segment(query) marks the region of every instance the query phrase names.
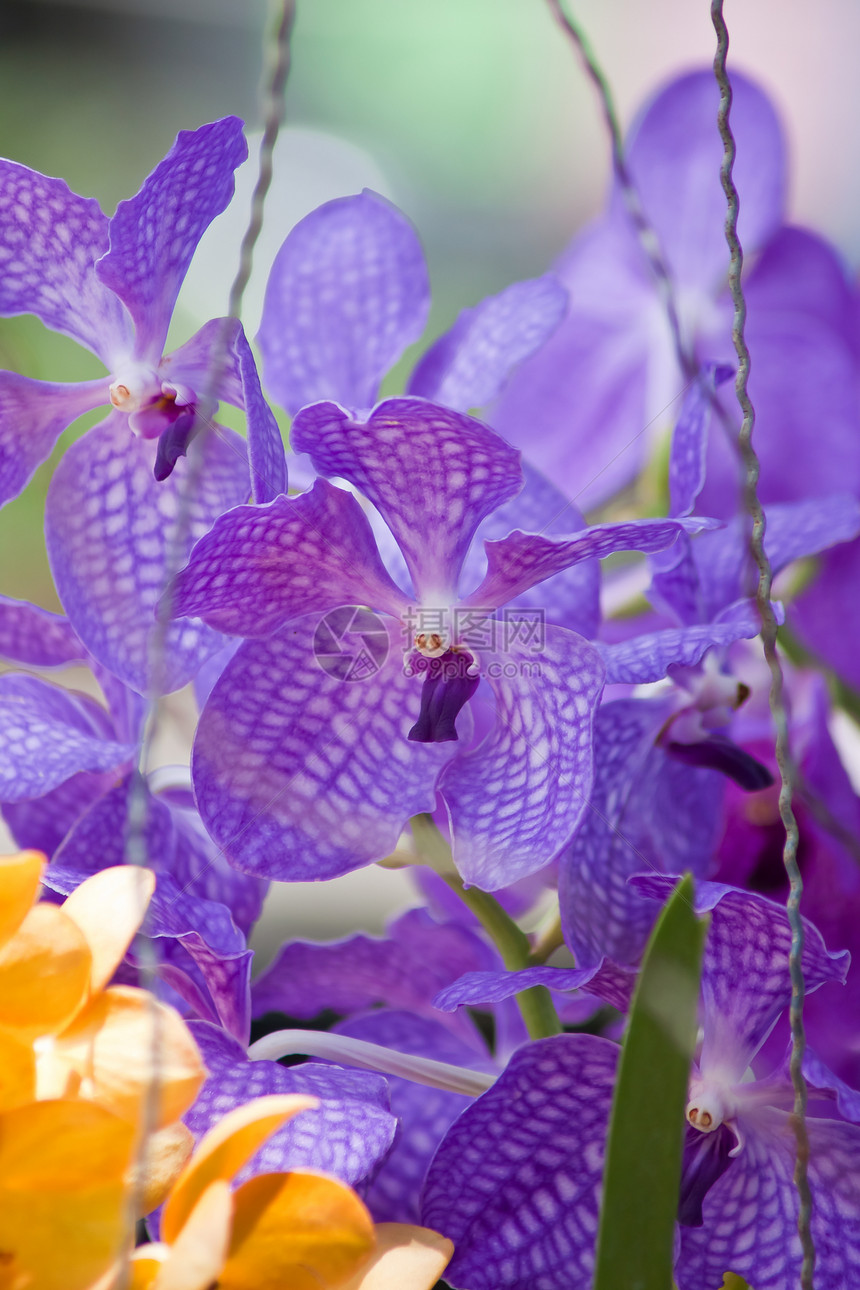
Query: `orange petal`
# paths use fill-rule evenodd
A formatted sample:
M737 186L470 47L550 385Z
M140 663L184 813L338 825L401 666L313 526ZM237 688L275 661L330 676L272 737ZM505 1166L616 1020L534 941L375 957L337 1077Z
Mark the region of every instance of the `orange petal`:
M231 1111L203 1136L191 1160L169 1196L162 1215L161 1230L164 1240L172 1243L205 1190L216 1180L229 1181L270 1135L300 1111L318 1106L318 1099L302 1095L271 1095L255 1099Z
M20 1037L33 1040L42 1036L56 1033L70 1022L88 996L92 954L78 925L58 907L48 903L40 903L31 908L15 935L0 950L0 1028L16 1031Z
M453 1254L454 1247L451 1241L430 1229L399 1223L376 1224L377 1246L369 1263L354 1277L340 1286L337 1290L431 1290L442 1275Z
M159 1243L151 1243L139 1247L135 1250L125 1271L126 1281L118 1283L125 1290L151 1290L160 1271L170 1254L169 1246ZM116 1290L116 1286L107 1286L104 1290ZM94 1289L101 1290L101 1286Z
M319 1286L339 1286L365 1264L376 1243L371 1215L353 1190L332 1177L304 1172L258 1175L242 1185L234 1194L234 1217L228 1257L218 1279L219 1290L277 1290L319 1290Z
M155 876L150 870L131 864L105 869L91 876L72 892L62 906L65 913L74 920L83 932L93 956L90 986L93 993L102 989L109 981L141 924L155 888Z
M0 947L18 930L38 895L42 872L46 864L46 857L40 852L29 850L10 856L0 857Z
M217 1283L220 1290L220 1275L228 1245L233 1201L229 1186L226 1182L218 1181L207 1188L189 1216L177 1238L153 1285L151 1290L208 1290Z
M192 1153L194 1140L191 1133L180 1120L146 1137L146 1158L137 1158L130 1174L130 1181L137 1215L142 1216L150 1213L163 1202L187 1163Z
M31 1044L24 1042L12 1035L0 1032L0 1111L6 1111L35 1099L36 1074L35 1055Z
M62 1063L81 1078L80 1095L93 1099L135 1122L145 1109L154 1130L176 1121L194 1100L207 1075L197 1045L179 1014L144 990L118 985L95 996L55 1041L52 1057L55 1064Z
M130 1161L134 1127L100 1107L79 1101L35 1102L0 1115L0 1271L4 1287L36 1287L40 1290L86 1290L115 1262L128 1234L127 1200L124 1177Z

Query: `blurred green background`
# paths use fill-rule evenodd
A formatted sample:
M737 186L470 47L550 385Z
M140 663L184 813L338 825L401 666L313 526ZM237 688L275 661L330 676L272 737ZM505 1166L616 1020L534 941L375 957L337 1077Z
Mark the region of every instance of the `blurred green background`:
M369 184L383 189L413 218L426 247L435 289L430 336L448 325L459 309L514 279L543 272L571 234L599 209L608 171L606 140L594 94L543 0L299 0L287 110L288 130L277 173L278 197L268 210L269 259L292 223L320 200ZM180 130L234 111L256 126L262 36L271 19L264 0L0 0L0 153L67 180L75 191L98 197L107 212L137 188ZM845 123L856 119L860 93L852 53L860 43L860 9L855 0L819 0L813 23L802 0L747 0L726 6L735 64L757 76L777 99L794 147L792 213L834 238L852 262L860 257L860 226L855 216L860 178L860 138ZM608 73L624 122L663 79L681 69L710 61L714 44L706 0L574 0L570 8L581 19ZM39 534L50 463L23 497L0 513L0 592L57 607ZM0 320L0 365L52 381L100 375L97 360L29 319ZM179 342L225 303L235 250L224 234L216 254L194 274L195 289L177 318L174 336ZM229 234L238 238L245 210L238 209Z

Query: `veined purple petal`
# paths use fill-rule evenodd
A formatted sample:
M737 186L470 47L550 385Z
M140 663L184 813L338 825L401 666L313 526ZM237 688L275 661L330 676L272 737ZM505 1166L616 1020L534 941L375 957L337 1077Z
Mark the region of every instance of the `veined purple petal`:
M45 795L2 804L0 811L18 848L40 850L50 859L65 837L83 814L112 787L116 780L116 768L103 772L80 772L71 776Z
M723 231L726 204L719 177L722 144L714 127L720 94L710 68L674 79L650 104L633 129L628 145L628 162L645 211L656 230L662 249L677 284L709 293L722 284L727 270L727 253ZM737 141L736 184L746 194L738 232L747 254L762 245L782 221L785 198L786 170L785 145L780 123L769 100L757 86L735 71L732 75L732 131ZM613 199L620 208L621 196L616 192Z
M559 280L549 275L513 284L500 293L460 313L452 328L435 342L415 367L407 388L408 395L424 397L436 403L463 412L486 405L499 394L512 368L540 348L556 329L564 316L568 305L568 294Z
M50 456L58 438L67 427L82 414L108 402L108 379L72 384L60 384L37 381L9 372L0 372L0 506L17 496L26 486L37 467Z
M702 982L704 1042L699 1063L703 1073L717 1067L739 1080L780 1014L788 1005L791 993L788 965L791 935L785 908L759 895L712 882L696 882L695 901L697 913L712 913L703 961ZM846 951L829 953L818 930L804 918L805 938L802 966L807 994L830 980L844 981L850 959ZM655 874L635 876L630 885L651 898L665 900L676 879Z
M381 379L405 349L422 335L429 307L429 282L421 246L409 221L385 199L367 189L359 195L327 202L300 221L287 237L274 262L267 288L259 337L266 385L291 416L308 403L331 398L354 410L369 409L375 401Z
M670 514L677 517L691 515L704 483L708 431L713 409L713 399L716 388L727 380L733 373L731 368L707 363L686 394L672 436L669 465Z
M93 264L108 248L108 220L95 200L79 197L60 179L48 177L12 161L0 160L0 313L7 315L34 313L50 329L67 334L91 350L110 367L112 359L128 352L131 346L131 323L120 301L99 282Z
M0 657L40 668L64 667L72 663L83 663L87 653L66 618L30 603L0 596Z
M332 944L291 943L283 947L270 967L256 980L253 990L254 1015L258 1016L268 1011L279 1011L296 1018L311 1019L327 1008L346 1015L381 1004L438 1019L434 999L439 989L464 972L494 965L496 955L473 931L457 923L438 924L425 909L414 909L396 920L383 940L360 934ZM462 1034L473 1032L471 1025L454 1027Z
M248 636L267 636L294 618L313 612L320 614L343 605L367 605L399 618L410 603L388 575L381 561L369 524L354 496L320 479L309 492L292 499L280 496L263 506L239 507L221 516L195 546L188 565L179 573L171 587L170 604L174 616L198 616L217 630Z
M199 1046L210 1075L184 1119L197 1140L231 1110L257 1097L275 1093L304 1093L319 1097L321 1105L303 1113L270 1137L236 1177L236 1184L260 1173L288 1171L292 1169L314 1169L329 1173L354 1186L372 1177L394 1142L397 1122L389 1110L386 1080L370 1072L347 1070L310 1062L288 1068L271 1061L249 1061L243 1048L220 1029L202 1022L192 1022L189 1026Z
M613 644L595 643L605 663L607 683L641 684L663 679L673 665L692 666L698 663L711 647L727 645L737 640L751 638L757 635L761 627L760 618L754 602L744 601L737 604L718 621L677 628L669 628Z
M590 526L581 534L567 539L546 537L540 534L527 534L516 530L500 541L487 542L488 572L480 586L465 598L464 605L498 607L547 578L581 561L602 558L619 550L656 551L671 545L681 532L697 532L714 526L715 522L704 519L681 519L640 520Z
M418 595L428 604L437 596L446 604L455 596L460 569L479 522L521 489L523 480L518 454L490 429L474 419L420 400L404 398L384 400L365 422L355 421L333 404L321 404L302 410L292 423L291 442L296 451L308 452L320 474L345 477L377 507L403 552Z
M719 836L725 781L719 773L674 763L654 741L672 709L665 701L629 699L606 703L596 715L594 743L595 786L575 837L560 857L559 898L565 940L580 966L600 963L604 955L621 964L638 962L664 895L643 899L642 890L627 883L630 876L652 867L657 873L706 872ZM676 879L665 879L669 891Z
M592 787L592 721L603 686L603 666L595 649L580 637L561 628L545 627L543 642L535 649L513 642L505 653L488 650L481 658L481 669L496 695L495 726L479 746L457 756L442 776L439 787L450 814L455 862L464 881L490 891L503 887L549 863L569 840L583 812Z
M485 541L502 539L513 529L551 536L564 536L586 529L585 520L576 506L546 478L524 460L522 464L526 484L517 496L497 509L481 523L467 554L460 582L461 593L465 594L480 583L486 572L487 564ZM548 621L591 639L597 634L600 623L600 567L596 559L572 565L538 586L526 590L512 600L513 607L543 611Z
M134 754L134 748L109 738L103 710L85 695L68 691L33 676L9 673L0 677L0 801L7 802L43 796L79 771L107 771L123 765Z
M392 1112L398 1117L400 1131L392 1149L372 1183L362 1189L362 1195L376 1222L397 1222L420 1223L420 1201L425 1176L434 1152L452 1123L474 1100L468 1096L425 1086L394 1076L387 1076ZM486 1050L482 1053L455 1036L440 1022L408 1012L382 1009L339 1023L334 1032L381 1045L387 1048L470 1069L493 1071L495 1065Z
M668 613L675 619L685 624L698 624L704 619L699 573L695 561L692 540L688 534L682 533L670 549L652 554L649 560L652 576L646 595L655 607Z
M537 1041L517 1051L495 1085L467 1108L446 1135L430 1166L424 1193L421 1222L447 1234L456 1250L445 1276L453 1286L481 1290L569 1290L572 1285L588 1286L593 1270L605 1141L618 1053L617 1045L588 1035L563 1035Z
M792 624L798 631L804 644L831 666L842 679L855 688L860 688L860 657L854 643L860 638L857 602L852 592L860 577L860 540L827 552L821 561L816 579L791 606Z
M140 694L157 682L164 693L184 686L206 657L223 647L223 639L201 623L181 621L167 627L164 654L154 668L148 649L157 606L167 579L171 532L180 510L180 494L189 464L182 460L169 480L158 484L152 476L155 445L130 433L126 417L115 413L72 445L63 458L50 486L46 511L46 541L56 587L73 626L93 656ZM217 428L194 443L192 453L203 453L206 459L187 507L185 551L189 550L223 511L244 501L249 491L243 442L232 432Z
M854 539L860 529L860 503L852 496L842 493L827 497L813 498L795 502L773 503L766 506L765 548L775 575L794 560L816 554L834 545ZM712 619L728 604L750 590L743 582L753 585L753 572L749 557L745 524L736 518L720 531L701 535L695 545L694 552L701 582L704 612Z
M266 640L245 642L211 693L198 728L192 767L199 809L207 829L237 867L263 877L293 880L330 878L384 857L392 851L408 817L435 807L435 782L457 746L412 744L405 738L417 715L420 698L417 681L404 675L397 632L390 633L390 654L377 670L356 681L340 680L314 656L315 619L300 619Z
M798 1200L793 1181L795 1142L788 1115L772 1109L741 1120L744 1147L703 1200L703 1226L682 1228L680 1256L674 1270L679 1290L697 1290L720 1283L725 1271L732 1270L759 1290L781 1290L799 1284L802 1255L796 1228ZM841 1290L855 1284L860 1270L860 1194L856 1165L860 1134L856 1126L811 1117L807 1123L811 1149L809 1176L813 1200L811 1232L816 1251L816 1283L824 1290Z
M136 196L120 203L109 225L110 249L95 266L99 279L125 303L134 321L136 333L136 357L156 363L160 359L177 294L201 235L214 217L226 208L234 192L233 170L248 157L242 122L237 117L227 117L192 131L180 131L169 153L153 170Z
M277 421L263 396L255 362L244 332L240 329L235 342L239 373L242 382L243 404L247 420L247 441L253 500L258 503L267 502L287 491L287 473L285 451Z
M621 1011L627 1011L636 978L636 972L605 960L600 964L585 968L532 967L515 971L471 972L465 974L437 995L434 1001L436 1007L447 1012L463 1006L480 1006L498 1003L534 986L542 986L558 992L585 990Z

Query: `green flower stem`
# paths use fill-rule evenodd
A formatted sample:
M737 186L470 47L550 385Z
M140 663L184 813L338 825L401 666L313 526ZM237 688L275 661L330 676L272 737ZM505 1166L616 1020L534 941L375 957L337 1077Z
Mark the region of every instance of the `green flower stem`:
M474 887L466 887L455 868L450 848L429 815L424 814L413 817L411 827L419 854L448 884L478 919L500 952L506 969L513 971L533 966L529 939L492 895ZM529 1035L533 1040L561 1033L562 1027L548 991L544 986L523 990L515 996Z

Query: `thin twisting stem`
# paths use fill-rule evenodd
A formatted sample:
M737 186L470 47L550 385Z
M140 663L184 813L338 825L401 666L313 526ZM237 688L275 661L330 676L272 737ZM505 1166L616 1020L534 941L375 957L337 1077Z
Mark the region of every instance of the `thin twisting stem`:
M799 908L803 885L797 859L799 835L792 807L792 792L795 775L790 754L787 717L783 694L783 675L776 648L777 622L770 599L772 572L764 547L765 518L758 496L759 463L752 441L755 413L747 390L751 358L744 337L746 307L741 280L744 254L737 233L739 198L732 176L736 148L729 122L732 93L726 66L728 32L723 15L722 0L711 0L711 15L718 42L713 66L721 94L718 121L724 152L720 175L727 201L726 236L730 252L729 283L734 311L732 335L739 363L735 386L743 417L738 443L744 468L744 502L751 520L750 551L758 571L756 600L761 620L762 642L771 677L770 705L776 731L776 754L780 775L779 811L785 831L784 862L790 885L787 908L791 931L790 967L791 987L790 1015L792 1046L790 1066L794 1095L793 1122L797 1149L794 1179L800 1201L798 1228L803 1252L801 1290L813 1290L815 1256L811 1230L812 1199L808 1181L809 1143L805 1117L807 1092L802 1070L805 1041L803 1022L804 986L802 960L804 934Z
M588 75L596 89L611 142L613 167L624 202L658 287L671 330L678 363L686 379L690 380L695 376L697 369L695 361L684 345L675 299L674 287L656 233L645 212L625 158L621 131L610 88L603 72L581 28L565 11L560 0L548 0L548 4L556 19L576 48Z
M283 115L283 96L290 64L290 37L295 15L295 0L279 0L274 56L263 81L262 108L264 131L260 152L258 178L253 196L249 221L240 249L239 266L230 290L228 313L217 335L195 417L199 423L191 437L201 440L214 431L208 418L214 410L228 352L234 320L240 316L244 292L251 273L254 247L262 227L263 205L272 177L272 154ZM146 842L148 799L145 771L157 724L158 707L170 619L169 606L163 605L156 619L148 643L150 680L142 738L128 799L124 843L124 862L147 868L150 862ZM176 518L168 542L165 573L165 587L184 562L186 542L192 519L192 507L202 471L203 456L200 442L188 458L188 468L179 489ZM154 989L157 960L153 942L140 935L135 946L140 984L150 990ZM154 1124L159 1085L156 1078L148 1090L140 1149L143 1154L150 1129ZM160 1045L156 1027L153 1043L155 1071ZM120 1270L118 1290L128 1282L127 1269ZM153 1006L154 1021L159 1020Z

